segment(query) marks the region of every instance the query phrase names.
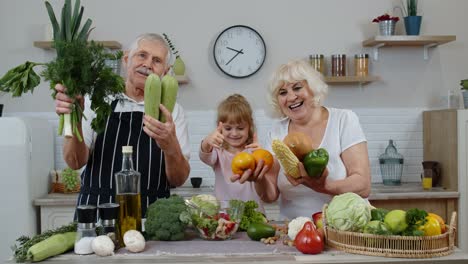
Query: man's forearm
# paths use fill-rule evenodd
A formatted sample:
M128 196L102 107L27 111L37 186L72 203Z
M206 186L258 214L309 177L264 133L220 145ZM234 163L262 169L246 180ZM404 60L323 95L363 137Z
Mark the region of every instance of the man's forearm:
M176 150L169 153L165 153L165 160L166 174L169 182L172 186L176 187L180 186L185 183L189 175L190 171L190 166L188 161L182 153L182 152L178 143L177 146L173 146Z
M75 136L71 137L64 137L63 152L63 156L65 161L70 168L75 170L79 169L84 166L87 162L89 157L89 150L84 141L80 142ZM78 127L80 133L82 134L82 130L80 124Z

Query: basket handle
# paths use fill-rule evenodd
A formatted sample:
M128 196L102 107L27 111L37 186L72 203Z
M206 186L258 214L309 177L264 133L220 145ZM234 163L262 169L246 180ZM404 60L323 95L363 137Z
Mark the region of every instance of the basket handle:
M451 249L453 246L454 248L455 240L455 232L457 224L457 214L455 210L452 214L449 227L449 241Z

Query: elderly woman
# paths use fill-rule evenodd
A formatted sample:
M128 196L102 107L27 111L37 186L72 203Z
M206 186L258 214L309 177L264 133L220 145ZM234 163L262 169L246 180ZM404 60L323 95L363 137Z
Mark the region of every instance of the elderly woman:
M313 213L321 210L324 204L329 202L334 195L350 192L356 193L363 197L367 197L370 193L370 170L366 139L360 125L358 118L354 112L348 110L325 107L322 103L327 93L328 87L322 80L322 76L306 62L301 60L296 60L280 66L272 77L269 88L269 100L274 111L281 119L275 122L268 136L265 148L270 149L273 138L283 140L288 133L295 132L301 132L309 136L312 140L314 149L325 148L329 154L329 162L325 171L318 180L308 176L301 162L299 167L302 177L294 178L284 172L277 162L271 169L278 173L264 173L265 168L258 168L250 174L244 173L240 180L255 181L257 192L264 202L273 202L280 198L279 202L281 217L292 219L298 216L309 216Z

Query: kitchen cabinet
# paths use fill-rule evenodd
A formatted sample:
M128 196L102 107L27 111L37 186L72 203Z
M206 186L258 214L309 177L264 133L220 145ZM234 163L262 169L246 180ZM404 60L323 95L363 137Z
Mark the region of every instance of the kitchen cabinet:
M378 60L378 55L380 47L403 46L423 47L423 56L426 61L429 57L428 52L429 48L432 48L446 43L451 42L456 40L456 36L452 35L447 35L433 36L427 35L411 36L403 35L381 36L379 35L363 41L362 44L365 47L372 47L374 60Z
M460 195L458 205L458 221L459 225L458 234L466 234L468 231L468 162L468 110L446 109L448 110L436 110L423 112L423 130L424 160L431 160L438 161L442 167L441 177L442 187L448 190L458 191ZM459 245L463 250L468 251L468 235L460 236Z

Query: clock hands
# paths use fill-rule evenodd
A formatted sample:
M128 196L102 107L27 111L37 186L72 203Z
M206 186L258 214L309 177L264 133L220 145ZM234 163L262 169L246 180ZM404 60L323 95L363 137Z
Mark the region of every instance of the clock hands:
M225 47L228 49L234 51L238 53L244 54L242 50L244 49L239 50L241 51L232 48L230 47Z
M240 54L243 54L243 49L242 49L239 51L236 50L237 53L224 65L227 65L235 58ZM234 50L233 48L232 50Z

